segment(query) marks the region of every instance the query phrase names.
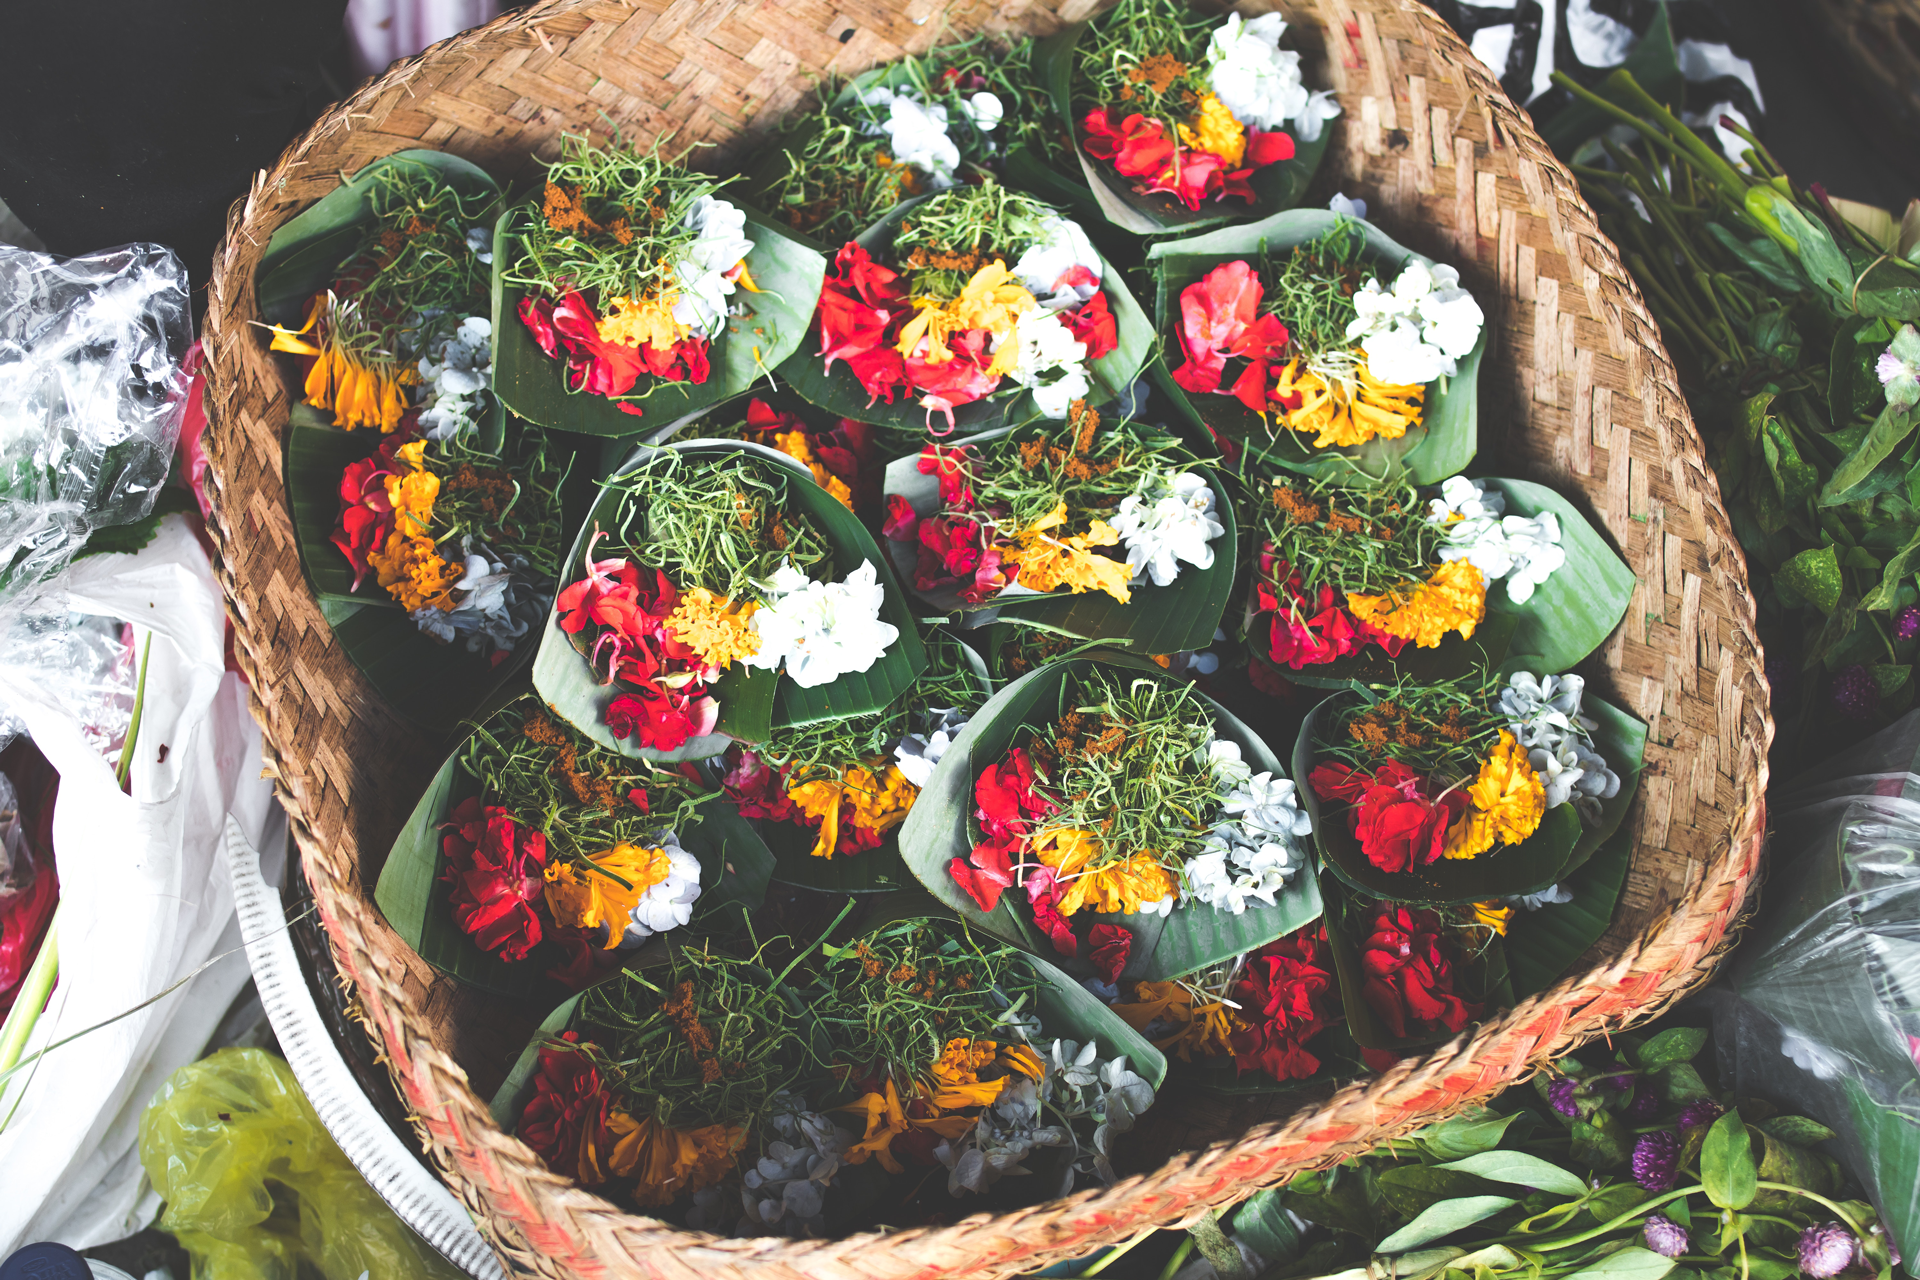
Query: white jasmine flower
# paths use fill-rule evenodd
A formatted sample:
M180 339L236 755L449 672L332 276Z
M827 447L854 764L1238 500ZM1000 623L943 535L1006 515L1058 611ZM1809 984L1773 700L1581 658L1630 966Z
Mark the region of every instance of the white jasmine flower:
M492 227L477 226L469 229L466 236L466 242L469 249L478 261L490 265L493 261L492 246Z
M1390 383L1416 386L1457 372L1457 360L1470 353L1478 340L1485 320L1478 303L1459 283L1458 270L1446 264L1428 265L1415 260L1408 262L1388 291L1375 278L1370 278L1354 296L1357 317L1347 327L1348 340L1360 340L1373 376Z
M1507 905L1533 912L1547 906L1563 904L1572 900L1574 895L1570 889L1560 885L1553 885L1538 893L1505 897L1501 900Z
M1137 914L1158 916L1164 918L1168 916L1177 902L1178 896L1177 891L1155 901L1141 903L1136 909Z
M1215 555L1210 541L1224 535L1224 527L1215 516L1215 494L1197 473L1154 471L1143 481L1140 489L1123 500L1111 524L1128 550L1128 563L1136 580L1146 571L1156 586L1167 586L1178 578L1181 561L1203 570L1211 566Z
M695 202L683 225L696 232L696 239L674 266L679 294L673 312L674 319L708 338L716 335L724 324L735 283L725 275L743 261L754 245L745 233L745 212L733 204L705 195Z
M1401 320L1388 329L1367 336L1361 343L1369 371L1382 382L1398 385L1424 385L1455 371L1455 363L1436 347L1424 342L1416 325Z
M1531 517L1508 515L1497 521L1464 521L1450 529L1447 543L1439 552L1442 561L1469 560L1488 581L1505 579L1509 597L1516 604L1525 603L1540 584L1565 563L1566 555L1557 518L1550 511Z
M1246 783L1227 792L1222 798L1222 813L1238 820L1236 825L1251 836L1277 835L1303 837L1311 832L1311 819L1299 806L1296 785L1292 780L1264 771L1253 775Z
M1364 220L1367 214L1367 203L1364 199L1347 197L1342 193L1336 193L1328 202L1328 210L1344 216Z
M1500 709L1517 741L1529 750L1529 760L1541 778L1548 808L1572 801L1584 822L1593 823L1600 817L1600 801L1618 796L1621 784L1619 776L1595 748L1590 735L1597 723L1579 713L1585 680L1575 675L1534 677L1529 671L1512 673L1507 688L1501 691Z
M1043 416L1056 419L1066 418L1071 401L1087 396L1092 386L1085 371L1086 347L1052 311L1023 315L1009 340L1019 343L1017 362L1009 377L1033 391L1037 407Z
M952 186L960 160L958 148L948 134L948 115L945 105L923 103L909 92L897 92L884 85L861 92L861 101L872 106L885 106L888 110L887 119L865 125L865 132L871 135L885 134L889 140L888 151L895 162L913 166L928 175L930 189L939 190Z
M1324 121L1340 113L1328 93L1310 94L1301 80L1299 53L1279 49L1279 42L1288 24L1278 13L1267 13L1247 21L1234 14L1212 33L1207 51L1208 87L1242 125L1270 131L1285 127L1290 120L1296 138L1307 143L1318 139Z
M1243 760L1241 747L1229 739L1215 738L1206 747L1207 760L1216 778L1224 791L1248 784L1252 776L1251 766Z
M1482 481L1456 475L1442 482L1439 496L1429 501L1429 519L1432 523L1455 526L1464 521L1492 521L1504 514L1504 495L1498 490L1489 490ZM1457 515L1460 521L1452 520Z
M982 132L991 132L1004 118L1005 108L998 96L990 92L983 91L974 94L965 101L964 108L972 124Z
M485 395L491 391L491 322L487 317L475 316L464 319L453 334L421 357L416 366L421 379L429 389L423 400L419 421L428 440L446 440L475 427L486 406Z
M1056 216L1041 219L1036 236L1012 267L1013 276L1048 310L1055 311L1075 307L1087 301L1098 288L1103 275L1101 260L1083 229L1074 221ZM1061 286L1062 278L1076 266L1085 268L1092 275L1092 283L1079 286Z
M700 880L701 868L697 859L681 847L674 832L668 829L651 837L668 856L668 873L666 879L648 889L633 908L622 941L623 946L635 945L658 932L665 932L689 924L693 905L701 894Z
M848 673L866 671L899 636L897 628L878 619L885 595L870 560L839 583L811 582L787 561L763 587L766 599L750 620L759 640L759 651L743 660L748 666L777 670L784 664L787 675L802 687L818 687Z
M1579 754L1570 742L1563 740L1553 748L1537 747L1528 752L1529 762L1541 782L1545 795L1545 807L1554 808L1569 801L1572 797L1574 787L1583 777Z
M905 777L917 787L925 787L937 765L969 719L967 715L955 709L927 708L917 731L907 733L895 746L893 752L895 763Z

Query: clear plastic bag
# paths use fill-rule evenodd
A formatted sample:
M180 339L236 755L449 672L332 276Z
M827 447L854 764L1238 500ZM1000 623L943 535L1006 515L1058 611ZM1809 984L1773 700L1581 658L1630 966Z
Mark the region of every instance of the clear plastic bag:
M194 1280L254 1280L258 1277L324 1276L326 1280L356 1280L364 1274L419 1280L457 1280L462 1275L403 1224L358 1173L330 1137L283 1060L261 1049L225 1049L176 1072L140 1119L140 1159L166 1208L158 1224L192 1254Z
M1915 712L1819 769L1773 791L1771 865L1761 911L1711 996L1722 1075L1737 1094L1764 1097L1814 1117L1836 1131L1837 1154L1869 1192L1905 1257L1920 1255L1920 1194L1913 1171L1920 1166L1920 765L1920 712Z

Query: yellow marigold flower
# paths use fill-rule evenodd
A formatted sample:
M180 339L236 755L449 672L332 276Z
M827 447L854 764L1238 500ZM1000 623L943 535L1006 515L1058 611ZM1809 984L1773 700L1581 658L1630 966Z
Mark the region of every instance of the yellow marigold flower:
M1502 905L1498 899L1472 903L1473 924L1490 929L1495 935L1505 936L1515 908Z
M1066 585L1074 594L1100 589L1124 603L1129 601L1132 570L1125 562L1094 553L1093 548L1118 545L1119 535L1103 520L1093 520L1087 533L1059 539L1049 533L1066 520L1065 502L1061 500L1052 512L1016 535L1018 544L1004 551L1004 563L1019 566L1018 583L1041 593Z
M675 320L672 313L677 302L677 289L667 288L660 293L644 300L626 296L615 297L607 306L607 314L597 322L597 333L603 341L637 347L645 345L659 352L669 351L692 331L690 327Z
M609 1113L607 1128L616 1136L613 1150L607 1154L606 1166L615 1177L638 1177L632 1199L642 1208L662 1207L680 1197L720 1183L734 1168L738 1151L745 1145L746 1129L740 1126L711 1125L689 1130L672 1129L652 1117L637 1120L626 1112L615 1110ZM595 1125L587 1124L583 1135L582 1182L592 1185L584 1175Z
M1101 853L1101 842L1092 832L1076 828L1054 828L1035 837L1030 849L1042 863L1054 869L1064 890L1057 907L1064 916L1072 916L1083 908L1102 913L1127 913L1172 897L1178 892L1173 876L1148 851L1141 851L1090 870L1087 864Z
M850 490L844 481L828 472L813 454L807 435L803 430L774 433L775 448L808 467L815 481L850 510L854 509Z
M1398 439L1421 421L1424 386L1387 384L1373 377L1362 359L1352 385L1338 378L1330 380L1307 368L1298 357L1278 372L1270 394L1274 400L1300 399L1299 408L1279 410L1281 418L1291 430L1316 433L1313 448L1344 447L1362 444L1373 438Z
M979 1071L993 1064L999 1057L999 1046L995 1041L960 1039L948 1041L944 1052L931 1068L934 1086L930 1099L933 1106L945 1112L971 1106L986 1106L996 1100L1006 1085L1006 1076L983 1082L978 1077Z
M572 864L561 860L549 864L545 870L545 901L558 924L586 929L607 925L608 935L603 947L616 949L635 906L648 890L666 880L670 870L669 856L663 848L644 848L624 842L588 858L589 862L611 875L576 871Z
M920 791L897 767L889 763L879 775L865 767L849 768L838 781L819 777L792 786L786 794L805 815L821 823L811 855L830 859L835 852L842 807L850 804L852 811L847 818L857 829L881 833L903 822Z
M377 572L379 583L409 613L423 607L452 609L451 587L464 575L464 568L450 563L439 555L432 538L411 536L397 530L389 534L385 546L369 552L369 563Z
M846 1161L850 1164L862 1164L870 1157L877 1156L886 1172L897 1174L904 1173L904 1167L891 1152L890 1145L894 1138L913 1129L927 1130L951 1141L963 1136L975 1122L971 1116L942 1115L921 1119L912 1119L906 1116L893 1080L889 1077L882 1093L868 1093L836 1110L864 1114L867 1120L863 1140L847 1150Z
M403 474L388 476L385 481L386 494L395 514L396 528L401 533L415 536L428 535L433 510L440 488L440 481L437 475L425 469L421 456L424 442L403 446L397 452L398 460L411 466L412 470Z
M1405 585L1381 595L1348 594L1346 604L1355 617L1426 648L1436 647L1448 631L1457 631L1462 638L1470 638L1485 615L1485 583L1480 571L1465 559L1439 564L1425 583Z
M983 328L1003 340L990 371L1009 372L1018 353L1010 339L1022 315L1039 308L1034 296L1015 280L1005 262L998 259L978 269L955 299L944 301L929 296L913 299L917 312L903 327L897 348L902 355L911 355L923 338L931 339L926 364L942 364L954 358L945 340L950 334ZM1006 368L999 367L1005 354Z
M1535 833L1545 811L1544 789L1526 754L1509 731L1501 730L1499 739L1467 793L1472 805L1448 830L1443 855L1448 858L1472 858L1492 848L1495 842L1515 845Z
M684 592L667 622L667 629L679 640L697 653L705 665L721 670L759 651L759 634L751 628L750 621L758 605L751 601L733 602L702 587L693 587Z
M1201 100L1200 109L1189 124L1178 125L1179 140L1183 146L1210 153L1220 158L1228 170L1240 168L1246 145L1246 130L1229 109L1211 92Z
M418 374L410 365L397 368L363 366L335 341L330 326L324 338L308 339L329 311L332 295L311 299L302 326L296 330L267 325L273 336L270 349L316 357L303 385L303 394L311 407L335 410L334 425L350 430L363 426L378 425L384 434L395 430L408 405L401 386L418 382Z
M1170 1034L1153 1042L1157 1048L1177 1051L1182 1061L1191 1061L1194 1054L1204 1058L1232 1053L1231 1034L1247 1028L1244 1020L1221 1000L1209 997L1196 1004L1195 990L1178 981L1134 983L1132 1000L1123 1000L1111 1005L1113 1012L1135 1030L1143 1032L1148 1025L1163 1019L1177 1028Z

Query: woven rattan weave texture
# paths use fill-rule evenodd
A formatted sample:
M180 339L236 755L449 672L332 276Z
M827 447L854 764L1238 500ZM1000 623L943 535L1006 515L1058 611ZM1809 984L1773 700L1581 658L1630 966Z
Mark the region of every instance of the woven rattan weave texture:
M565 130L621 128L643 141L660 131L719 144L721 163L809 93L819 72L849 72L983 28L1047 31L1088 7L1004 0L671 0L548 0L399 64L323 117L237 205L215 265L209 308L211 453L219 566L270 759L342 970L356 985L431 1155L507 1258L541 1276L937 1277L1006 1275L1185 1218L1478 1101L1585 1039L1650 1015L1705 976L1744 900L1758 864L1770 720L1744 565L1654 322L1571 179L1481 66L1432 12L1404 0L1312 0L1289 9L1314 82L1334 87L1344 108L1320 186L1369 199L1374 217L1404 243L1455 264L1488 309L1493 354L1483 374L1480 452L1502 472L1555 483L1609 533L1640 578L1626 624L1586 666L1598 690L1651 722L1646 774L1629 820L1637 842L1625 900L1589 968L1451 1044L1329 1096L1264 1104L1164 1098L1136 1148L1154 1167L1104 1192L948 1226L830 1241L716 1240L631 1215L572 1185L491 1123L479 1093L529 1028L436 978L387 928L369 896L380 861L442 750L387 710L334 643L300 571L281 475L290 396L255 326L254 270L273 230L369 159L420 145L461 153L506 180L525 179Z

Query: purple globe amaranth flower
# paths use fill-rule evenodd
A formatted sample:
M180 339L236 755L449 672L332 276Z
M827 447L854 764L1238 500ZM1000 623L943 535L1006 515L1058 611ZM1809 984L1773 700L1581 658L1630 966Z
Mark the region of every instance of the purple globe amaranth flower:
M1801 1272L1814 1280L1830 1280L1850 1266L1859 1250L1859 1242L1851 1232L1839 1223L1829 1222L1822 1225L1807 1228L1801 1233L1798 1244L1798 1264Z
M1651 1118L1659 1108L1660 1102L1658 1095L1653 1089L1642 1086L1636 1090L1635 1094L1624 1110L1625 1117L1633 1121L1643 1121Z
M1902 608L1895 615L1894 623L1896 639L1902 641L1912 640L1920 636L1920 607L1910 605Z
M1579 1116L1579 1108L1575 1099L1578 1088L1576 1082L1570 1079L1562 1079L1553 1082L1548 1089L1548 1102L1559 1115L1572 1118Z
M1835 673L1831 680L1829 692L1832 703L1843 714L1854 719L1870 719L1878 709L1880 694L1878 683L1865 665L1853 664Z
M1659 1193L1672 1189L1677 1178L1682 1145L1679 1136L1670 1130L1663 1130L1641 1136L1634 1146L1631 1159L1633 1175L1642 1187L1649 1191Z
M1635 1087L1636 1079L1633 1075L1622 1074L1607 1078L1605 1082L1607 1086L1617 1091L1624 1092Z
M1690 1246L1690 1238L1687 1230L1678 1223L1662 1214L1649 1214L1644 1223L1644 1235L1647 1248L1664 1257L1677 1258L1685 1254Z
M1690 1104L1681 1111L1676 1120L1677 1127L1683 1132L1711 1124L1725 1113L1725 1108L1717 1102L1710 1099L1701 1099Z

